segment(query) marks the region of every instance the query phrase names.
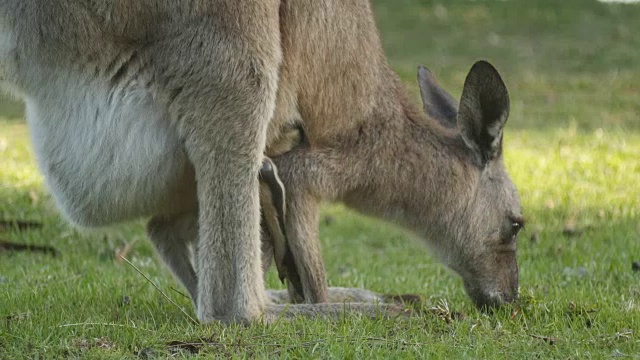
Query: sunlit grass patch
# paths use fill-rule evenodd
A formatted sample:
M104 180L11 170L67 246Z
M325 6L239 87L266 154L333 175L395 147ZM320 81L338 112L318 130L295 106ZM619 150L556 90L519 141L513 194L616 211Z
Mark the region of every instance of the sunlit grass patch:
M601 128L586 133L577 131L575 127L546 132L526 131L515 131L507 132L505 146L506 162L510 172L520 187L524 202L529 207L550 209L563 208L570 212L582 209L589 212L594 211L602 217L606 211L631 218L638 215L637 200L640 195L640 187L635 186L640 172L640 135L621 131L608 132Z
M2 160L2 167L0 167L0 176L2 188L13 188L32 189L42 187L42 178L35 165L35 161L28 136L28 130L23 123L9 122L0 119L0 126L2 126L2 132L0 135L0 157Z

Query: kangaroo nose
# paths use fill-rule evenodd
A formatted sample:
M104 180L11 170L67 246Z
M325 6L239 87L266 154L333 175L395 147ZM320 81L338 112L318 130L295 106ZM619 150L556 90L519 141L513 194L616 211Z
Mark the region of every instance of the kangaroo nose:
M516 301L519 297L519 293L517 289L515 291L507 292L503 292L501 295L502 298L505 303L510 303Z
M498 307L506 303L502 295L494 294L489 295L482 295L478 297L473 299L475 304L478 309L485 311L490 310Z

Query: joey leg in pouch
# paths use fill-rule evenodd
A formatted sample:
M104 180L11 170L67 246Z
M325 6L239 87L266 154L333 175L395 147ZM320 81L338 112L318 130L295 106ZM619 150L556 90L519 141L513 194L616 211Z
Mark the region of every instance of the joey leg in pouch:
M278 271L280 280L284 282L287 280L298 294L302 294L303 290L293 256L287 240L286 228L285 224L286 218L286 190L279 177L276 166L271 159L265 157L259 174L260 182L260 195L262 214L263 271L266 272L274 258Z

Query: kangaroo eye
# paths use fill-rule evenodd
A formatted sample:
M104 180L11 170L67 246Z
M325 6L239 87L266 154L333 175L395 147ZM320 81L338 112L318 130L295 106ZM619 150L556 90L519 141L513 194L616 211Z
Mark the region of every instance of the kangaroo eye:
M511 244L515 242L517 237L520 232L525 226L525 222L523 218L519 216L510 216L504 219L500 232L500 239L503 244Z
M518 234L521 231L522 227L520 223L514 222L512 225L512 232L514 235L514 236Z
M515 238L524 227L525 226L524 221L523 219L513 219L512 222L511 228L512 237Z

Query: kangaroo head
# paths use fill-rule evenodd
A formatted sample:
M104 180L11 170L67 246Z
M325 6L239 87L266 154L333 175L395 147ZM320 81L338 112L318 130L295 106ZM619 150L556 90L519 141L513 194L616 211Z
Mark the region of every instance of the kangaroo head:
M509 111L509 99L506 87L496 69L487 62L481 61L474 64L466 78L459 106L451 96L439 86L429 71L421 66L418 76L425 110L429 116L436 119L445 127L457 129L467 151L461 160L469 165L464 177L452 180L456 182L463 182L464 186L451 184L450 188L465 189L458 194L450 193L446 196L456 200L446 199L449 208L439 210L446 213L437 230L425 230L437 235L440 239L432 239L431 243L444 262L462 277L467 293L479 308L491 307L512 301L518 297L518 268L516 260L516 237L524 225L519 199L517 192L504 167L502 159L502 135Z

